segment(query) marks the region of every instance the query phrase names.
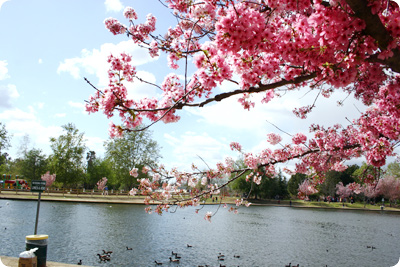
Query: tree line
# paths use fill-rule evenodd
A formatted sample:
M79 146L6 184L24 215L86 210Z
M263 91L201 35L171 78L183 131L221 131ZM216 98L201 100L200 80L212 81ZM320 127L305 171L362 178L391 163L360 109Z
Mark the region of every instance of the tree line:
M113 189L128 190L137 185L136 179L129 175L129 171L133 168L141 169L143 166L156 167L161 156L159 152L160 148L157 142L152 139L152 134L149 130L137 132L127 132L120 138L109 139L104 143L105 151L105 155L101 157L97 155L96 151L90 149L86 144L84 133L78 130L72 122L62 126L63 131L61 135L57 137L51 137L49 141L52 153L46 156L40 148L28 148L29 144L29 136L24 137L19 149L19 156L14 159L10 157L6 151L10 148L10 142L11 138L4 124L0 123L0 173L10 175L14 178L18 175L18 177L29 182L33 180L40 180L42 175L48 171L57 175L57 179L53 185L60 188L64 187L81 188L91 189L96 187L96 183L105 176L108 180L108 187ZM138 178L143 178L146 174L141 173Z
M347 166L347 170L341 171L331 170L325 173L323 182L319 184L316 190L307 195L307 199L314 200L344 201L349 202L350 200L364 202L380 202L382 198L389 200L391 204L400 199L400 164L397 162L392 162L384 168L377 168L364 163L360 166L355 164ZM281 172L273 176L262 175L258 185L248 178L249 172L247 172L234 181L230 186L230 190L239 195L253 199L281 199L298 198L301 185L307 180L311 178L306 175L299 172L286 178ZM237 160L238 168L243 166L243 160ZM365 187L351 188L353 184L362 185Z

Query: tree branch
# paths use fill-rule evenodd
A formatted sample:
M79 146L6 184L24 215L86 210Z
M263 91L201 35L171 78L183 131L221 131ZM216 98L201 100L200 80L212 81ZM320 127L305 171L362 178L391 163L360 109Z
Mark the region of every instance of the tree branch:
M346 0L347 4L350 6L353 11L355 16L363 20L366 24L365 32L377 41L378 46L382 51L387 50L388 46L393 40L392 36L388 32L377 14L372 14L371 8L368 5L368 1L364 0ZM392 57L382 61L388 66L395 72L400 73L400 52L398 48L392 50L394 54Z

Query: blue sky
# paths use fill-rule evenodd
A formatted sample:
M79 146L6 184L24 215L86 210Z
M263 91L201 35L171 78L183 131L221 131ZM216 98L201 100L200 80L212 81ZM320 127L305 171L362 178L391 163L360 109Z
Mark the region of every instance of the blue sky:
M84 110L84 102L94 91L82 78L86 77L99 88L107 84L107 72L106 58L111 52L115 54L123 51L131 53L140 76L158 84L162 82L165 75L173 71L168 69L165 56L154 59L147 56L146 52L132 44L126 36L115 36L106 30L103 23L104 19L111 17L119 18L123 24L128 24L121 14L125 6L131 6L138 12L139 22L143 22L147 14L151 13L157 17L158 33L164 33L169 26L173 26L174 20L169 11L156 0L121 0L93 1L10 0L3 3L0 10L0 121L4 123L8 132L12 135L12 148L8 151L14 159L18 156L18 149L24 136L29 135L30 147L41 148L45 154L50 155L49 137L58 137L62 132L60 127L72 121L80 131L85 133L87 147L102 156L104 152L103 143L108 137L108 128L109 122L103 114L87 114ZM358 109L363 110L362 104L351 98L346 99L344 107L338 107L336 101L347 96L340 92L330 99L319 99L314 113L306 120L296 119L292 112L293 108L313 103L316 93L303 91L289 94L264 105L257 101L259 97L255 95L256 108L250 111L243 110L235 98L198 109L187 109L180 111L181 121L173 124L159 123L152 127L154 139L160 144L163 161L167 167L175 166L187 169L193 161L203 168L201 157L211 166L229 155L236 159L237 154L230 152L228 144L232 141L240 142L246 151L256 152L267 146L266 133L277 131L268 121L290 133L302 132L307 134L309 125L314 122L328 126L334 123L348 124L346 117L351 120L359 116ZM135 98L157 95L155 89L144 84L136 83L129 86L130 97ZM234 88L224 84L218 90L225 91ZM178 74L182 75L185 70L178 70Z

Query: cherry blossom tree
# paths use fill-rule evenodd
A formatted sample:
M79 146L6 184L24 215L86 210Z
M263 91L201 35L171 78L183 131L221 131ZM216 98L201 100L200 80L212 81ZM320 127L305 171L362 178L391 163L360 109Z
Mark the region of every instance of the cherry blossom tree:
M394 148L399 142L400 130L400 49L400 13L399 6L391 0L180 0L160 0L176 18L177 24L169 28L165 34L156 32L156 17L149 14L144 22L137 21L138 17L134 9L128 6L124 11L127 25L113 18L105 19L105 26L114 35L125 34L137 44L147 49L152 58L164 53L168 56L168 67L175 71L167 76L161 84L153 84L140 78L129 54L109 55L109 86L99 89L87 80L96 91L88 100L86 108L89 113L102 112L109 118L119 114L121 124L111 123L110 136L120 136L126 131L145 129L142 125L146 119L148 127L158 122L171 123L180 121L179 111L183 108L199 108L237 95L239 104L246 110L253 108L256 104L266 104L275 97L284 97L283 90L288 94L296 90L317 91L319 96L328 98L337 91L343 91L361 101L369 108L347 126L337 124L330 127L311 124L309 138L303 133L292 134L292 143L284 144L275 149L266 148L258 154L246 153L238 143L231 143L231 148L243 154L246 167L242 169L235 169L230 158L204 173L193 166L193 172L160 169L152 171L162 176L152 179L143 179L138 189L152 200L161 201L157 211L167 210L171 204L188 205L198 205L201 198L217 193L220 189L250 170L249 181L256 181L264 174L272 177L276 172L276 164L296 160L295 167L289 173L304 173L310 177L310 183L316 185L323 181L325 172L329 170L343 171L346 167L343 162L363 155L368 164L378 167L385 165L387 156L394 156ZM139 81L144 82L161 90L161 97L144 98L137 101L127 97L126 83ZM175 194L180 194L180 184L194 184L203 178L207 189L200 192L196 191L186 198L171 198ZM305 118L316 106L317 101L292 111L300 118ZM222 82L232 83L237 89L221 93L217 89ZM270 133L266 137L271 144L280 144L282 138L276 133ZM228 182L219 185L209 183L213 179L231 177ZM188 65L192 61L196 70L192 76L188 75ZM252 99L255 94L264 96L261 103L255 103Z
M377 188L377 184L375 183L365 183L361 188L362 193L364 194L365 198L367 198L368 202L372 199L377 197L380 193ZM364 202L364 207L366 206L366 202Z
M56 174L52 174L51 176L50 171L48 171L43 175L41 176L41 180L46 181L46 187L48 187L49 188L53 183L56 179Z
M350 187L344 186L342 182L339 182L336 186L336 193L339 197L343 199L346 198L350 197L350 196L352 193L351 189L348 188Z
M345 186L344 186L342 182L339 182L336 187L337 190L336 193L338 195L342 198L347 198L354 194L359 194L362 192L362 188L360 184L354 183L350 183Z
M392 176L386 176L382 179L380 179L377 185L377 190L384 198L389 199L390 203L390 205L396 200L400 199L400 180Z
M108 179L105 177L104 177L98 181L97 184L98 190L103 191L105 189Z
M309 195L311 195L317 193L318 191L314 184L308 179L306 179L299 185L298 192L298 196L300 199L309 200Z

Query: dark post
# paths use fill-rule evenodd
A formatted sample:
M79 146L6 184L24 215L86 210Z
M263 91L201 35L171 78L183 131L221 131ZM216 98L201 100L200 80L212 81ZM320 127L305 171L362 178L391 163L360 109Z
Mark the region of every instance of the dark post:
M38 198L37 212L36 215L35 228L34 235L38 234L37 233L37 228L39 215L40 205L41 194L46 188L46 181L38 180L36 181L32 181L31 192L37 192L39 193Z
M40 206L41 192L39 192L38 199L37 210L36 217L35 226L34 235L37 235L37 229L39 214Z

